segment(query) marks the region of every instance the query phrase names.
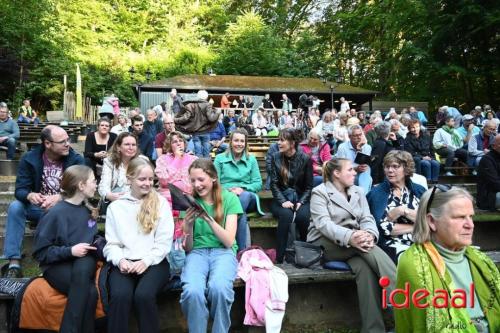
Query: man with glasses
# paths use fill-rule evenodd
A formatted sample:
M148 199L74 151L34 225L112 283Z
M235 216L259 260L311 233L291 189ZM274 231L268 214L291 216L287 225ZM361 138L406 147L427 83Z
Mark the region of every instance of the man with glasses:
M359 125L352 125L348 130L349 140L339 145L336 157L350 159L357 174L355 180L355 185L360 186L366 194L370 191L373 181L371 175L371 170L367 159L371 158L372 148L369 144L368 146L362 127ZM357 160L358 161L362 161L362 163L356 163L357 154L361 155Z
M497 123L493 120L488 120L482 129L479 134L472 136L468 144L469 166L476 168L483 156L491 150L491 146L494 140L497 133ZM475 169L472 173L476 174Z
M9 260L9 265L1 269L4 276L13 278L22 276L20 264L22 243L24 234L25 224L27 220L37 223L44 212L61 200L60 191L60 183L64 170L74 164L84 165L84 158L73 150L70 146L70 140L67 133L63 128L53 125L48 125L41 132L41 144L24 154L20 161L16 177L15 200L8 206L7 221L4 244L3 258Z
M16 148L16 141L20 138L20 133L19 128L17 123L9 117L8 113L9 111L6 103L2 102L0 104L0 146L7 147L7 160L13 160Z

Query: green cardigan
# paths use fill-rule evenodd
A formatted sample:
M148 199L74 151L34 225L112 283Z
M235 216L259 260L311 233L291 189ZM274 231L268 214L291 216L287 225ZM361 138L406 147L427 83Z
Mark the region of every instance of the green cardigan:
M447 270L443 259L432 244L429 242L424 244L414 244L402 255L398 264L396 288L404 289L406 281L410 284L410 297L416 289L424 288L432 294L419 303L430 302L435 290L442 289L450 291L455 290L450 274ZM424 309L414 307L410 299L410 307L401 309L394 308L394 312L396 327L396 332L402 332L459 333L472 333L477 331L471 322L466 308L454 309L450 307L441 309L430 306ZM478 298L483 312L489 325L489 333L500 332L500 273L491 259L481 252L471 247L467 247L465 253L469 261L475 292ZM397 304L404 303L403 295L398 294L395 298Z
M256 158L252 155L244 153L239 161L234 161L230 148L224 153L217 155L214 161L214 164L218 174L219 180L224 189L228 189L234 187L240 187L247 191L255 194L258 212L263 215L262 211L261 211L259 198L257 194L262 188L262 180Z

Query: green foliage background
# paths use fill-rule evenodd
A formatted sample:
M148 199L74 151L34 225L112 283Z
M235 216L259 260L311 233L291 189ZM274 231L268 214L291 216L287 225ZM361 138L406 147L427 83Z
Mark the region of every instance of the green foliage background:
M256 0L245 1L223 0L0 0L0 100L6 100L15 108L25 96L32 97L35 108L45 110L62 108L63 74L68 75L68 89L75 89L75 63L80 63L85 94L93 98L93 104L99 104L104 92L113 91L120 99L122 105L136 105L128 70L132 65L137 70L136 79L145 80L144 74L149 67L154 80L182 74L206 73L209 67L219 74L325 77L332 79L334 74L340 72L346 79L346 83L380 91L382 99L427 101L434 105L443 104L454 105L466 110L476 104L487 103L498 109L500 101L499 76L500 2L492 0Z

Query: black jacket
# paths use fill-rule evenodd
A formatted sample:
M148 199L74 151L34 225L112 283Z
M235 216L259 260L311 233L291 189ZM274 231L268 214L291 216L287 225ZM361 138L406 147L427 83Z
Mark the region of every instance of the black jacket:
M484 155L480 161L477 171L478 173L477 192L476 196L478 208L486 210L495 210L496 193L500 191L500 153L494 150L492 150Z
M272 155L270 165L271 189L274 199L278 201L281 204L287 201L291 201L285 192L295 191L297 198L297 202L302 204L310 202L310 200L313 184L313 174L312 161L308 156L298 149L295 155L290 158L286 157L278 151ZM288 164L288 178L286 186L280 171L283 161Z
M383 160L386 154L392 150L399 149L399 145L397 140L391 141L383 139L379 137L374 142L372 148L372 154L371 152L372 161L370 165L371 171L371 175L373 182L373 184L377 184L383 181L385 176L383 168Z
M408 132L405 142L405 150L413 155L414 158L430 157L435 160L435 155L432 143L432 140L430 136L427 132L422 131L418 138L412 134Z

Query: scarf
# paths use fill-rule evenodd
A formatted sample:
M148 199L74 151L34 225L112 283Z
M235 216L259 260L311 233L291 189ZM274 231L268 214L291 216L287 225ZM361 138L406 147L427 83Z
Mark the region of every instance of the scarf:
M451 128L447 125L445 125L441 127L443 130L451 135L453 145L458 149L459 148L463 146L462 139L458 133L456 132L454 128Z
M483 295L483 302L480 306L489 322L488 312L499 307L500 295L500 276L494 263L483 253L467 246L465 254L469 261L473 278L480 274L481 281L474 281L476 292L478 296ZM456 289L450 275L446 270L445 261L431 242L427 242L423 244L414 244L415 263L419 278L419 284L429 290L446 289L451 296L451 291ZM451 323L467 323L467 327L459 332L473 333L477 332L469 317L467 310L464 308L437 308L430 306L425 309L426 313L426 326L428 332L441 332L450 333L458 331L449 327ZM438 278L434 277L432 273L433 269L437 272ZM490 333L494 329L490 323Z

